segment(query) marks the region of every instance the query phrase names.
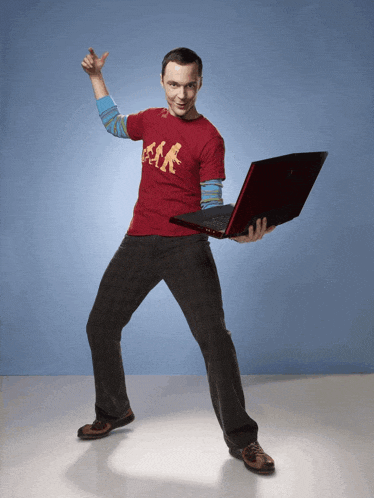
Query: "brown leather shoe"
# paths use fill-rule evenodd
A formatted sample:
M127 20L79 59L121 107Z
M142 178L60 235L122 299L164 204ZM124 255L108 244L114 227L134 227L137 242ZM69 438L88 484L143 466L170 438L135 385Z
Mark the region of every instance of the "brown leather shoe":
M257 441L249 444L244 450L240 450L233 448L229 449L230 454L236 458L243 460L244 464L247 469L252 470L260 474L268 474L273 473L275 469L274 460L268 455L264 451Z
M89 440L102 438L108 436L110 432L114 429L124 426L132 422L136 418L130 407L125 417L112 422L107 422L101 421L96 419L92 425L88 424L82 427L78 430L77 436L82 439Z

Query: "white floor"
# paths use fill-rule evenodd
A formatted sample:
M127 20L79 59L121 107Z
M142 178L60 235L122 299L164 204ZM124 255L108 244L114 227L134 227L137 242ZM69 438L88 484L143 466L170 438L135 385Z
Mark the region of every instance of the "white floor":
M76 436L78 427L94 420L93 404L94 400L93 377L77 376L33 377L1 377L1 450L0 495L4 498L142 498L233 498L237 497L270 498L374 498L373 451L374 375L351 375L309 376L243 376L248 411L260 426L259 442L277 463L274 476L259 476L245 469L244 464L229 455L211 405L206 378L201 376L127 376L127 387L136 420L127 427L114 431L109 437L96 441L81 441Z

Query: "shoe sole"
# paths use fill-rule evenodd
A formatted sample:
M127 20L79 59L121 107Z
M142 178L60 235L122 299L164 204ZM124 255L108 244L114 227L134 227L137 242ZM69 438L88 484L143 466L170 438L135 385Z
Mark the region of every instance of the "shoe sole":
M113 424L111 428L105 432L100 434L84 434L82 428L79 429L77 435L80 439L85 440L91 440L100 439L109 436L112 430L125 426L134 421L136 415L132 414L131 415L127 417L121 421L120 420Z
M254 472L258 474L270 474L274 473L275 469L275 467L274 466L267 469L257 469L252 467L243 459L241 449L229 448L229 451L230 455L239 460L243 461L244 464L247 469Z

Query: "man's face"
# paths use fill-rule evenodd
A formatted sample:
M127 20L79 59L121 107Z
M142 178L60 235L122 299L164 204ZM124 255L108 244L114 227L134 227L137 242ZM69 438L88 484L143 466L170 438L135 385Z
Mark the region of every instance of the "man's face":
M195 119L198 115L195 106L197 95L202 85L202 78L198 76L198 67L196 63L181 65L177 62L170 62L166 65L164 77L161 76L161 85L163 86L170 113L176 117L187 120Z

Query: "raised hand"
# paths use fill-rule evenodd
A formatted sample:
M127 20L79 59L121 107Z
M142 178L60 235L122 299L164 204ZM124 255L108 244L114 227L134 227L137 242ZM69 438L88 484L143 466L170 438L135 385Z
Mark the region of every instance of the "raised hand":
M86 55L81 64L85 72L90 75L100 75L103 66L104 66L106 59L110 52L106 52L99 58L96 54L92 47L90 47L89 50L90 53Z

